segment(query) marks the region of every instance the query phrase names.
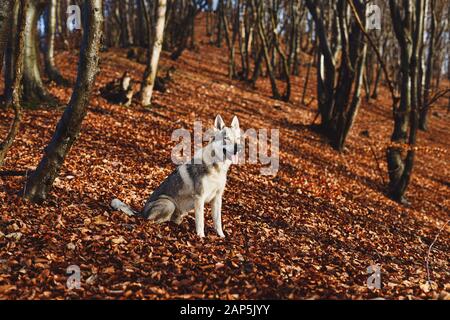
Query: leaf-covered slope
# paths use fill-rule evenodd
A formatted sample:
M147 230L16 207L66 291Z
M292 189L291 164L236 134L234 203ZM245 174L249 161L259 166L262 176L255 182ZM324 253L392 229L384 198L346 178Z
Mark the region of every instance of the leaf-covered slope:
M439 106L431 119L430 131L419 135L419 149L412 182L407 194L412 205L407 209L386 198L382 179L386 179L385 151L392 128L390 104L383 93L379 100L363 104L345 152L339 155L308 127L315 117L315 101L308 107L300 104L304 75L293 79L293 100L289 103L272 100L267 79L260 79L255 90L227 78L225 50L201 44L197 52L186 51L176 63L163 56L162 67L175 66L174 80L165 94L155 92L152 110L144 110L137 105L127 108L111 105L99 97L98 88L129 70L136 81L140 81L144 66L127 59L125 50L111 50L102 54L101 71L80 138L70 153L48 201L41 206L24 202L17 193L25 184L25 178L1 178L0 201L0 298L28 299L51 298L321 298L426 298L449 297L449 227L443 230L433 247L430 257L431 275L436 284L435 291L424 285L427 279L425 263L428 248L448 218L449 195L448 114ZM182 127L192 129L195 119L211 126L214 115L219 113L229 122L233 115L239 115L243 129L280 128L280 170L274 178L260 175L260 165L244 165L231 168L223 208L223 224L227 239L219 239L213 231L209 208L206 214L206 237L202 242L196 238L193 216L180 226L169 224L159 225L111 211L108 204L115 196L137 208L141 207L150 193L174 167L169 156L175 143L170 141L172 130ZM61 114L61 110L40 109L26 111L20 133L5 163L4 170L31 169L37 164ZM66 267L74 264L81 267L82 289L70 291L66 289ZM383 288L379 290L369 290L366 285L368 265L381 264ZM76 74L76 55L61 53L57 60L64 75L73 79ZM65 102L69 99L71 90L52 87L51 92ZM11 116L1 112L1 134L5 133ZM314 96L314 83L309 84L307 100Z

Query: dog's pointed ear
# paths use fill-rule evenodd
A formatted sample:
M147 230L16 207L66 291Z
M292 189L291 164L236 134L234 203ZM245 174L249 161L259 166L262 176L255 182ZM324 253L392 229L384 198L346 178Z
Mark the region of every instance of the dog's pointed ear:
M239 129L240 128L239 121L237 117L238 116L234 116L231 124L231 128L235 129Z
M225 124L221 116L219 115L217 115L215 119L214 126L215 129L220 131L224 129L225 128Z

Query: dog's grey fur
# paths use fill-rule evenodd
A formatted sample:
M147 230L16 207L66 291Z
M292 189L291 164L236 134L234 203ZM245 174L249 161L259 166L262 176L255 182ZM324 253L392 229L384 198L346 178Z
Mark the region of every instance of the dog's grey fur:
M180 224L189 211L195 210L196 229L198 236L204 237L204 204L212 201L212 214L216 231L220 237L225 237L222 229L221 214L222 198L225 187L227 173L232 161L241 150L239 120L234 116L231 127L226 127L221 117L217 115L214 127L214 137L208 145L195 154L193 159L179 167L166 178L163 182L151 195L141 212L136 212L118 199L114 199L111 203L112 208L123 212L129 215L139 215L159 223L170 221ZM215 155L223 155L218 157Z

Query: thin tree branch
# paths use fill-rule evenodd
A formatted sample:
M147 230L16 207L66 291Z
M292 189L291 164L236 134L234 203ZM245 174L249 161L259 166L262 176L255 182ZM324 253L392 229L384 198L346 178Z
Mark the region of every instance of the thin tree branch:
M439 236L445 228L450 221L450 220L447 220L447 221L441 228L437 234L434 240L429 247L427 254L426 260L427 278L428 279L427 281L429 285L431 285L431 281L429 265L429 259L433 245L435 244Z
M446 89L442 91L437 93L430 99L429 100L424 106L424 108L426 108L430 106L435 102L446 95L446 94L450 92L450 89Z

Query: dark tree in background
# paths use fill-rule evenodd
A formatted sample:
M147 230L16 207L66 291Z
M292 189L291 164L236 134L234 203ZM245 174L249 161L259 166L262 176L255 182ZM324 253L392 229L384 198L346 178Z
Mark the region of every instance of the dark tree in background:
M442 70L442 65L446 59L448 70L450 70L450 56L449 43L450 35L449 31L450 25L450 18L448 14L450 11L448 1L438 0L427 0L426 5L425 30L424 37L428 38L424 41L424 45L422 57L422 63L419 70L420 76L422 80L419 87L419 106L420 110L419 125L420 129L426 131L428 128L428 123L429 111L434 102L440 97L448 94L448 89L443 91L439 89ZM435 80L435 84L433 86L433 80Z
M3 0L0 4L0 72L3 68L3 64L4 58L3 60L5 50L7 46L8 40L8 36L11 31L11 19L13 15L14 0Z
M306 4L314 20L319 41L319 57L317 61L317 92L321 122L321 130L330 138L332 146L337 150L342 151L344 147L346 138L355 120L356 115L359 108L366 53L366 46L362 32L356 22L355 18L351 16L347 1L343 0L337 0L337 8L328 8L314 1L307 0ZM352 1L360 18L365 22L365 7L363 1ZM332 17L328 31L323 20L326 9Z
M415 147L419 122L419 83L421 80L419 76L419 68L421 61L422 48L424 32L425 4L426 0L403 0L401 5L394 0L390 0L389 3L394 31L400 48L400 63L401 91L399 106L394 105L394 131L392 135L391 140L394 146L388 148L387 153L387 159L390 183L389 184L389 191L391 196L398 201L405 202L404 195L410 180L414 162L415 152ZM406 157L402 158L402 145L407 144Z
M4 60L1 61L4 65L4 83L5 81L4 99L7 105L11 104L12 100L12 92L13 84L15 73L15 61L17 45L17 40L14 35L18 33L18 26L20 2L18 1L12 1L13 5L12 10L9 15L8 18L9 27L6 27L10 32L4 35L7 39L7 43L5 43L5 46L3 54L4 54Z

